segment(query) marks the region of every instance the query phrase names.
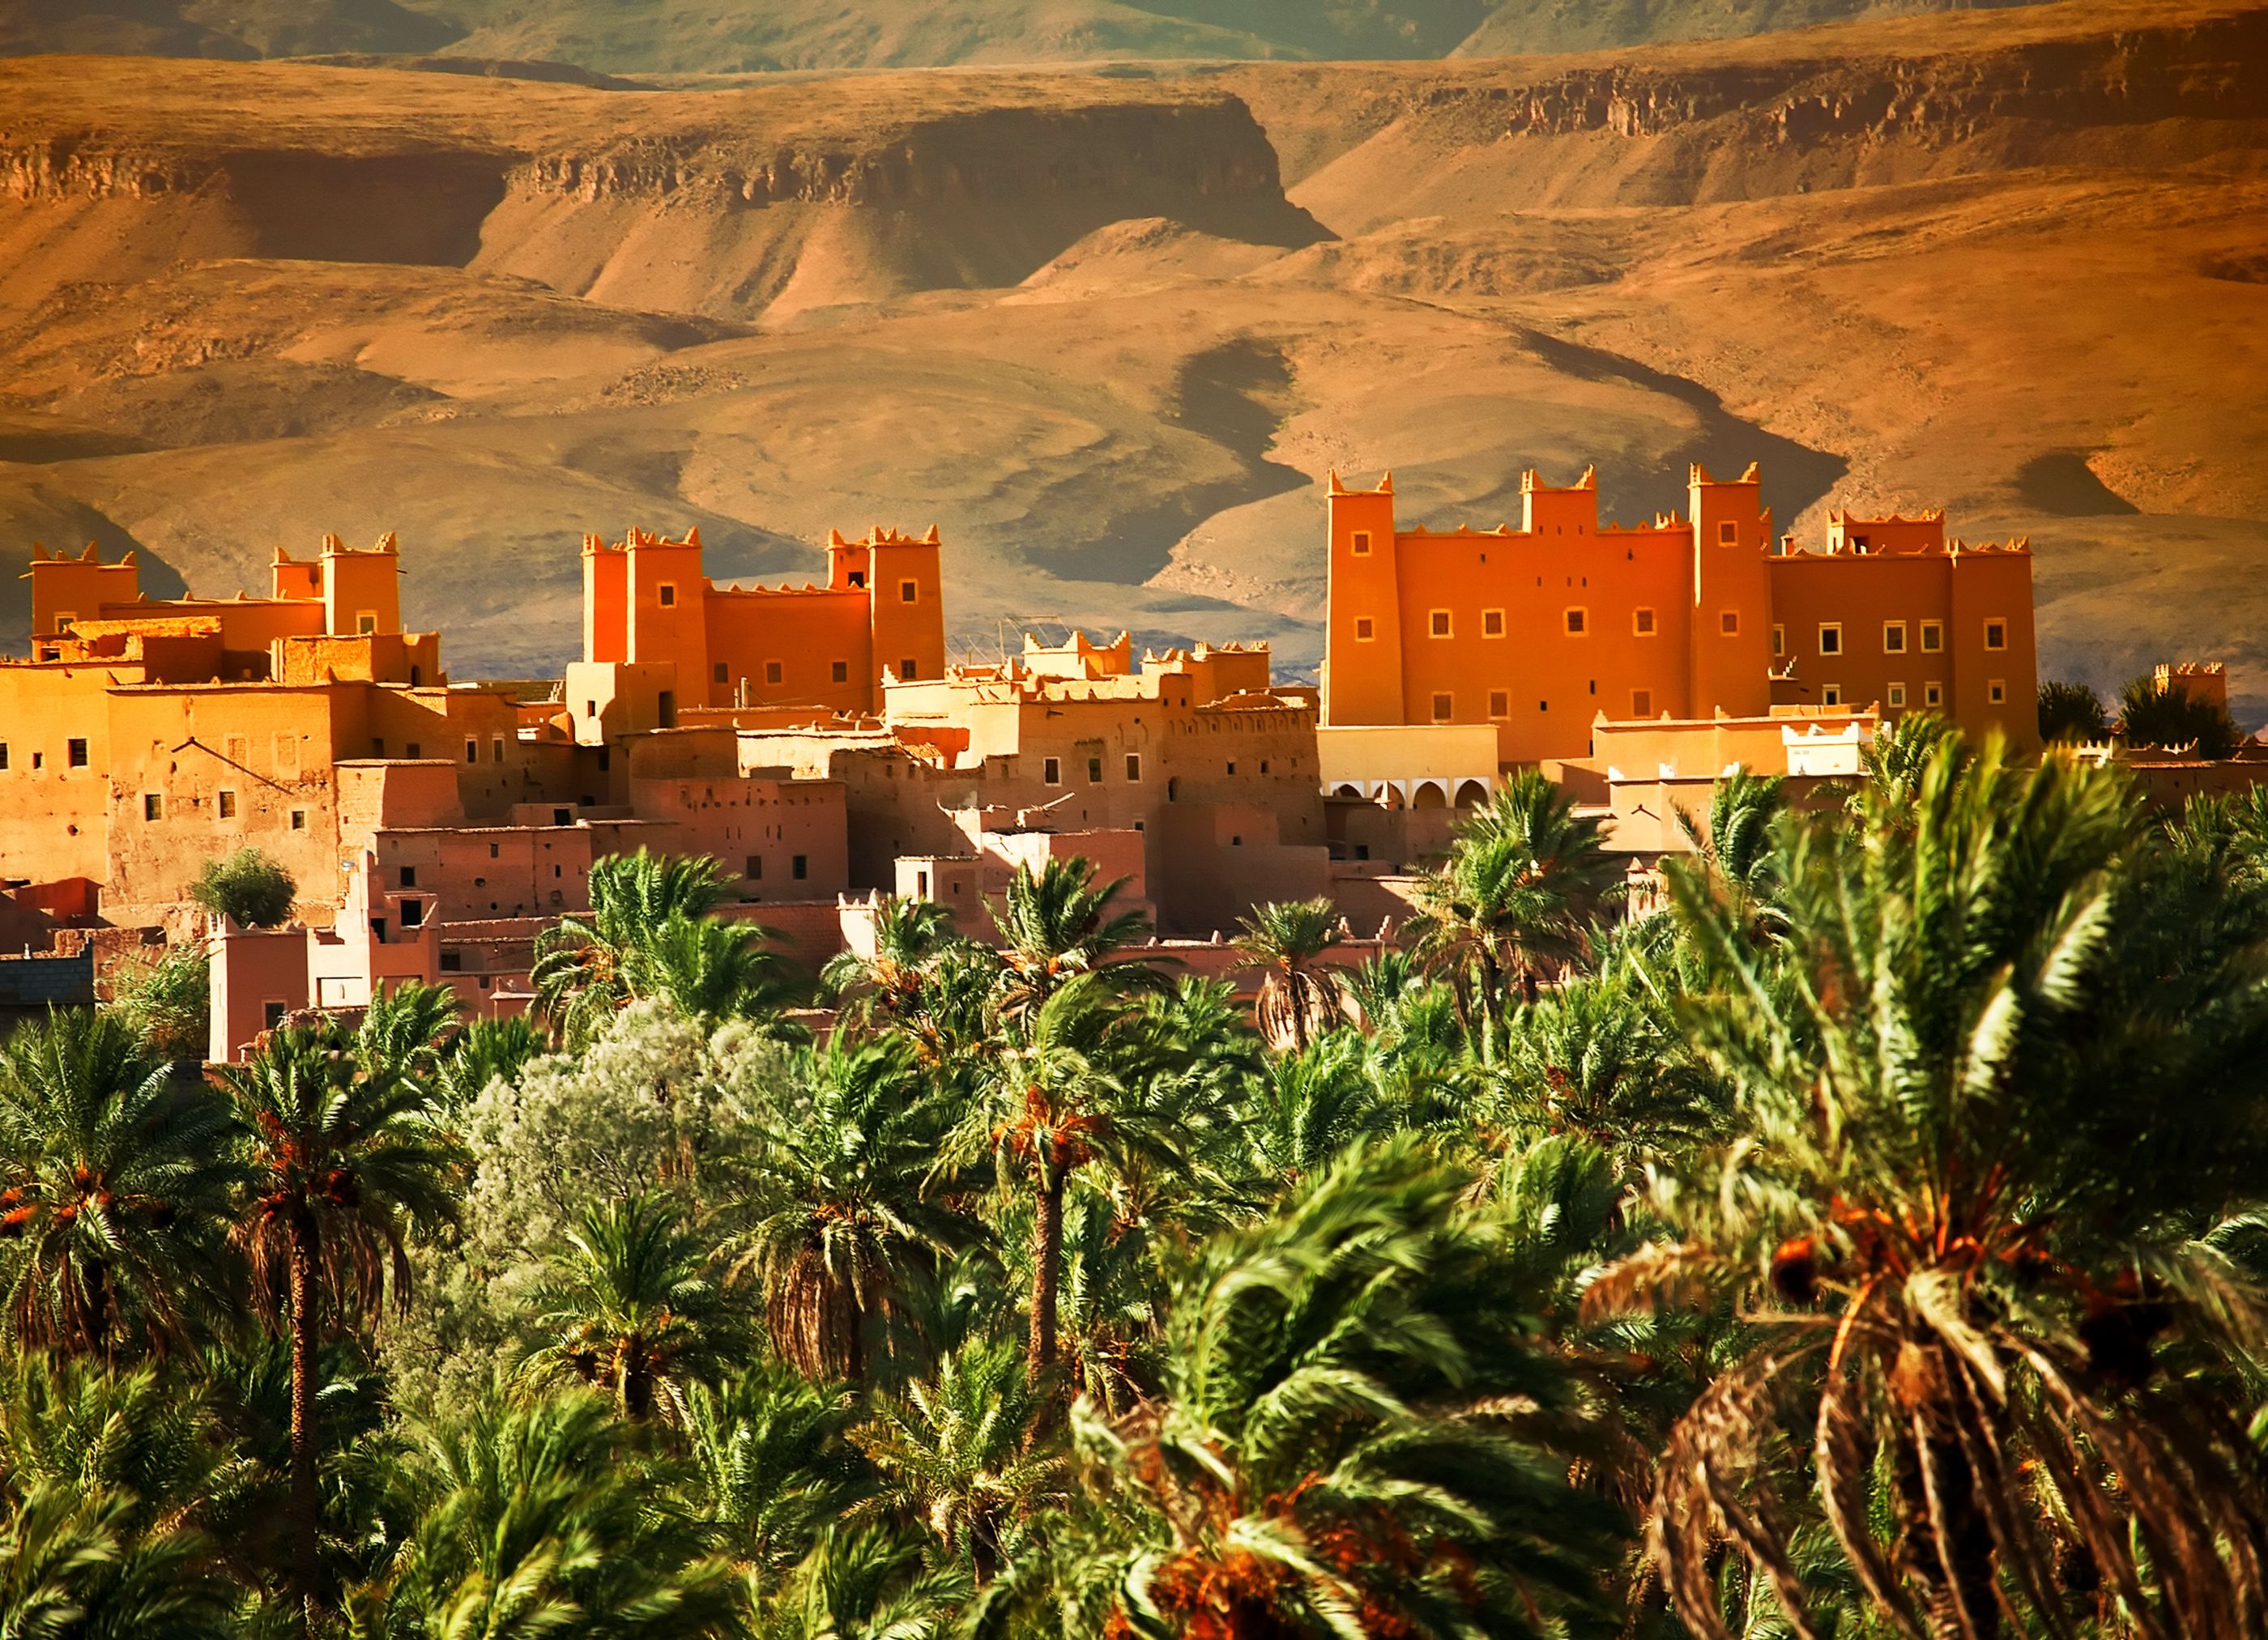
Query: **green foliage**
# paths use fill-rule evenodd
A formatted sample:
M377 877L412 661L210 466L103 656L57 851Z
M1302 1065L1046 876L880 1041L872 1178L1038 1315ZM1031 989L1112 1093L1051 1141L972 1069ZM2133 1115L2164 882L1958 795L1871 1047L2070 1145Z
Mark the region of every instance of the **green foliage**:
M2225 709L2176 688L2160 690L2153 676L2145 675L2130 680L2120 691L2120 733L2129 745L2162 747L2169 751L2188 750L2201 759L2228 758L2243 739L2243 733Z
M2040 736L2046 741L2102 742L2110 738L2110 715L2099 695L2089 686L2077 682L2051 680L2041 682L2037 693L2037 721Z
M114 973L109 981L107 1007L128 1023L152 1055L166 1060L202 1060L209 1042L210 985L209 958L202 945L173 945L154 960L131 962Z
M247 929L279 927L289 919L296 894L296 883L287 870L254 847L247 846L231 854L207 860L190 891L191 901L210 913L225 915Z
M595 874L593 908L545 941L546 1021L462 1024L448 992L405 985L346 1025L291 1028L208 1086L170 1076L156 980L1 1046L0 1636L703 1636L831 1640L1759 1637L2088 1640L2267 1631L2268 1200L2268 792L2196 800L2176 821L2152 816L2114 770L2013 761L1915 714L1881 734L1852 789L1792 804L1778 781L1728 776L1665 871L1667 909L1619 917L1623 863L1547 782L1513 779L1430 879L1416 946L1328 967L1341 926L1321 901L1259 907L1238 942L1278 999L1256 1028L1226 982L1161 974L1084 862L1019 873L999 907L1004 949L972 945L923 901L883 906L873 955L828 965L838 1013L820 1045L782 1019L798 985L751 924L718 920L714 863L632 857Z

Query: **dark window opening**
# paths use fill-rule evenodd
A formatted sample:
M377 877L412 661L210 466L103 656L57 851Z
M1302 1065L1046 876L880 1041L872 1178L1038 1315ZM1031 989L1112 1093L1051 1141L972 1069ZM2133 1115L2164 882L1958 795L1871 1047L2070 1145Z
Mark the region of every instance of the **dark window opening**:
M462 968L462 957L460 952L444 952L439 954L438 966L442 972L460 972Z
M406 929L422 927L423 914L422 901L407 900L401 902L400 906L402 926Z
M73 738L67 740L67 766L75 769L88 767L88 741L82 738Z
M799 880L806 879L808 875L807 856L798 854L792 857L792 877Z
M399 886L404 887L413 887L416 886L416 871L415 866L405 864L399 869Z

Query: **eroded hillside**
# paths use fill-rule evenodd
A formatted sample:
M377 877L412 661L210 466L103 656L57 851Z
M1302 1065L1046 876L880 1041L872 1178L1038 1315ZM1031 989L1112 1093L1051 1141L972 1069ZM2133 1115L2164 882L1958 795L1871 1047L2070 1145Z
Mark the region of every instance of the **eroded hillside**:
M989 649L1001 614L1134 624L1146 637L1270 636L1295 663L1314 658L1321 475L1392 466L1408 513L1447 524L1516 512L1519 471L1600 463L1609 506L1630 515L1676 503L1683 462L1764 463L1768 501L1808 529L1832 490L1865 504L1948 501L1970 536L2034 535L2050 669L2110 681L2152 658L2225 653L2254 716L2268 710L2268 610L2252 607L2268 483L2261 446L2268 117L2268 6L2121 0L1935 18L1631 54L1440 63L873 75L666 93L291 64L26 61L2 65L0 558L46 539L133 543L203 589L253 577L276 542L401 531L411 619L448 624L460 667L507 672L554 666L574 643L575 542L583 530L699 524L725 571L803 577L827 526L941 524L961 641Z

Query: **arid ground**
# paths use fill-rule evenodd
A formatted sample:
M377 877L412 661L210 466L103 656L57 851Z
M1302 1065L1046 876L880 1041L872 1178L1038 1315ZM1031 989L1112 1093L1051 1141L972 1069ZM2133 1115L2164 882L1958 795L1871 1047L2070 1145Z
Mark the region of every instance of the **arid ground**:
M1684 464L1758 461L1783 527L1815 536L1827 506L1948 505L1963 537L2033 539L2046 673L2111 685L2157 658L2228 658L2242 719L2268 716L2268 6L2234 0L2077 0L1574 55L1369 63L1202 62L777 73L637 89L379 67L55 55L0 61L0 631L21 633L26 603L13 570L36 541L138 548L153 588L258 585L272 547L400 532L412 623L446 626L460 674L549 671L573 650L582 533L699 526L717 574L804 580L827 526L942 526L956 639L990 654L1007 615L1133 628L1143 639L1269 637L1295 671L1317 657L1322 474L1394 473L1405 517L1446 525L1516 517L1522 468L1565 480L1595 460L1609 508L1627 517L1682 504Z

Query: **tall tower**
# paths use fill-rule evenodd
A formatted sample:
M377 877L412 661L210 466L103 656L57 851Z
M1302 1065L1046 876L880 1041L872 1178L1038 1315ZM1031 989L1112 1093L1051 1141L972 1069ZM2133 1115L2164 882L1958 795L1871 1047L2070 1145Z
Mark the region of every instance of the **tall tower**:
M332 636L362 633L394 634L401 631L399 599L400 567L395 537L390 532L368 551L349 550L336 534L324 536L320 555L326 632Z
M677 681L660 715L665 727L672 725L676 707L721 702L721 686L713 680L710 666L707 625L708 588L698 529L690 529L684 541L672 541L661 534L631 528L626 540L625 604L629 614L624 659L629 662L674 662Z
M1760 505L1758 467L1752 462L1739 480L1717 482L1698 463L1690 467L1688 501L1693 534L1693 607L1689 665L1690 715L1706 718L1719 710L1734 717L1764 716L1769 712L1771 610L1768 560L1772 537L1772 514Z
M1334 470L1328 480L1328 602L1325 655L1322 677L1322 721L1329 725L1401 724L1406 721L1399 585L1392 477L1389 471L1373 490L1346 490Z
M919 539L876 526L865 544L871 626L879 703L879 673L886 668L901 680L935 680L943 676L945 666L939 533L934 525ZM830 542L830 581L835 572L834 552Z

